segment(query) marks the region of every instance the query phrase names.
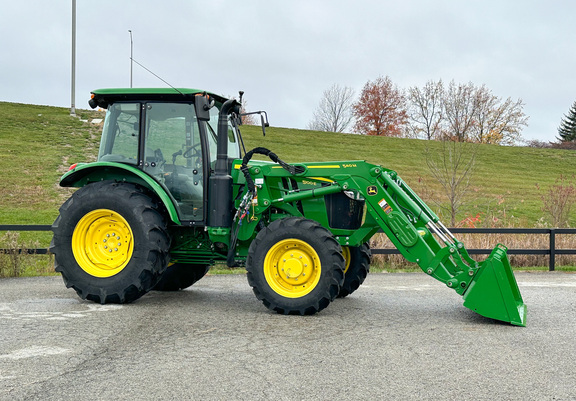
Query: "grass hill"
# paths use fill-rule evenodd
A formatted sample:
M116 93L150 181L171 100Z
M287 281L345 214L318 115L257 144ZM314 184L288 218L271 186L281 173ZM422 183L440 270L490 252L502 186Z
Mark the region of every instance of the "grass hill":
M59 205L70 195L70 190L61 188L57 185L59 177L72 163L90 161L96 157L101 127L90 122L93 118L102 118L102 112L78 110L79 118L70 117L68 109L61 108L0 102L0 224L51 224L57 215ZM570 175L576 170L576 151L564 150L479 145L469 200L458 219L479 214L484 221L481 225L494 225L494 218L498 219L500 225L531 227L542 223L542 196L561 174ZM429 197L441 194L440 187L428 170L425 159L426 148L435 153L441 152L441 143L432 141L329 133L270 127L263 138L260 127L244 126L242 130L247 149L262 146L270 149L287 161L367 160L395 170L436 210ZM576 216L572 215L570 225L576 225Z
M524 227L547 224L548 218L542 211L542 198L561 175L571 177L576 170L576 151L519 147L508 147L493 145L478 145L474 172L471 177L471 185L466 205L458 216L458 220L479 214L485 226L498 225ZM264 138L258 127L243 127L242 132L248 147L261 146L269 148L286 161L366 160L397 171L402 178L434 209L441 213L433 199L446 200L439 183L435 180L426 163L426 150L433 154L443 153L442 143L435 141L329 133L271 127ZM576 223L576 213L572 214L570 222L573 227ZM449 217L443 217L449 223Z

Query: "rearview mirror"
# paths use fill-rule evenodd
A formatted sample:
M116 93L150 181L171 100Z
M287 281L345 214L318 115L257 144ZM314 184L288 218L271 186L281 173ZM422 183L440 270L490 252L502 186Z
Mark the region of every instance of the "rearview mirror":
M260 115L261 125L263 133L263 136L265 136L265 128L269 126L268 119L266 111L255 111L257 112L252 112L239 114L239 116L240 120L242 116L244 116L258 114Z

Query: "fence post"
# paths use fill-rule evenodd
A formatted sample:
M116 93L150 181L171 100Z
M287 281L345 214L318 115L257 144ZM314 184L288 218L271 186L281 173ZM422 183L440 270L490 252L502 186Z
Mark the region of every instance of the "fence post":
M555 258L556 254L555 243L555 229L550 229L550 236L549 240L550 254L549 267L549 271L554 271L555 269Z

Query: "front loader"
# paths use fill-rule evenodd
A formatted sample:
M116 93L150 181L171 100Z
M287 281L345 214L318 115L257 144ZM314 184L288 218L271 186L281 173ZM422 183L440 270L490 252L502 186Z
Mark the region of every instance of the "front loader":
M486 317L521 326L526 324L526 310L503 245L498 245L481 264L471 258L463 245L440 221L438 217L394 171L361 160L287 164L271 151L261 147L245 151L239 129L242 115L238 101L195 89L104 89L94 91L89 105L107 110L97 162L73 165L60 181L61 186L80 187L62 207L53 227L54 235L50 250L55 254L55 265L68 287L74 288L80 297L101 303L125 303L133 301L151 290L170 291L186 288L203 277L215 261L225 261L230 266L245 266L249 283L258 299L269 309L285 314L313 314L325 308L337 297L345 297L358 289L368 274L371 256L368 240L377 232L383 231L406 259L462 296L466 307ZM271 161L251 160L255 154L266 157ZM263 131L267 123L264 111L261 115Z

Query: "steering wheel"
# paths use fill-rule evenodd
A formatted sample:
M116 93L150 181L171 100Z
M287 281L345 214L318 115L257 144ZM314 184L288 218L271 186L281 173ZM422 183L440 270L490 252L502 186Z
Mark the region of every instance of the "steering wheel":
M196 144L189 147L182 155L185 158L190 158L195 157L200 155L200 151L199 147L201 144L200 142ZM194 152L192 155L192 151L194 150Z

